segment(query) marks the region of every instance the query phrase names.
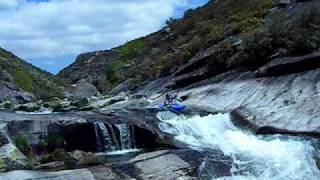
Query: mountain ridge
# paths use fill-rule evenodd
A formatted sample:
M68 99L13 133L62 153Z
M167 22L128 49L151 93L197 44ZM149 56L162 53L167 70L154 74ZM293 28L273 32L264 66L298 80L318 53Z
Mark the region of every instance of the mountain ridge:
M302 1L298 0L291 1L269 0L239 0L215 1L211 0L205 5L196 9L187 11L182 19L168 19L166 27L152 34L129 42L123 45L110 50L93 52L80 55L73 64L60 72L57 76L74 84L83 79L95 85L102 93L112 92L112 88L121 91L133 91L143 84L161 77L172 76L180 81L183 86L211 77L229 70L240 68L250 68L254 69L267 63L276 57L307 54L320 48L320 9L319 1L315 0Z

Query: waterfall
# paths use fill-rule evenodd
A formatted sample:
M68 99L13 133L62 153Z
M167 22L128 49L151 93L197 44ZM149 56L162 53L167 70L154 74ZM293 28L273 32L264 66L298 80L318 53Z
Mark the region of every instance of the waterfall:
M134 128L130 127L130 125L126 124L118 124L114 126L114 125L107 124L107 126L102 122L95 122L94 124L95 128L95 132L97 139L97 141L98 151L102 152L106 151L110 152L118 150L131 150L135 148L134 132ZM120 132L118 133L114 132L116 131Z
M163 131L174 135L176 140L185 143L191 148L204 151L208 149L219 149L226 155L232 158L232 167L231 169L232 177L224 177L220 179L252 179L256 180L261 179L291 180L314 179L320 179L320 173L315 161L316 152L311 140L294 137L277 135L257 136L249 132L244 131L234 126L230 119L229 114L218 114L201 117L199 116L189 117L176 117L169 120L163 119L161 115L157 116L162 122L159 123L159 128ZM199 171L209 173L210 179L218 178L212 173L210 175L210 166L206 166L204 161Z
M114 146L115 146L117 150L121 148L118 147L120 147L118 142L116 134L112 125L108 124L108 125L112 139L112 142Z
M116 145L115 147L113 141L113 136L111 136L108 130L104 123L100 122L96 122L94 123L95 129L95 131L97 139L98 151L112 151L116 149ZM112 135L112 132L111 134Z
M134 148L134 144L132 143L132 139L130 127L128 124L118 124L117 127L119 131L120 135L119 136L121 148L122 150L126 150Z

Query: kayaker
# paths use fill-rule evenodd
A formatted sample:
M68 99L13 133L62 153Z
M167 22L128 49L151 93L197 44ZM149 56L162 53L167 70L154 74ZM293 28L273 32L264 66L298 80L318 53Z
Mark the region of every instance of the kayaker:
M166 94L165 96L165 100L164 105L170 105L174 104L179 101L178 96L178 94L174 95L176 96L171 96L170 94Z
M173 101L172 97L168 94L166 94L165 97L164 105L167 106L167 105L171 105L173 102Z
M163 104L159 107L163 110L168 110L174 113L178 114L182 112L185 108L185 106L180 103L181 101L178 97L178 93L175 95L165 94L165 100Z

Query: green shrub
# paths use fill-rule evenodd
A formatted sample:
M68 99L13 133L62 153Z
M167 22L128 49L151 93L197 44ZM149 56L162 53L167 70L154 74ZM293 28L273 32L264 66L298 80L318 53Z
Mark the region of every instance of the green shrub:
M105 69L106 76L106 80L112 85L116 84L117 83L121 80L121 77L120 72L123 65L123 63L122 61L117 59L118 60L109 60L106 64L106 71Z
M138 57L143 55L146 51L146 47L143 41L141 40L135 40L127 43L123 46L120 49L120 58L121 60L127 62L125 61L131 60Z
M119 57L114 59L111 59L106 62L105 69L106 81L109 82L111 86L113 86L123 80L124 78L121 73L123 71L125 63L126 64L133 64L142 63L138 61L140 61L145 54L147 54L148 50L147 46L145 45L144 41L139 39L140 40L135 40L127 43L121 47L120 46L119 53Z
M25 136L18 136L14 138L14 143L16 146L23 154L28 155L31 149L31 146L28 144L27 139Z
M53 153L48 154L44 156L40 159L40 163L44 164L47 163L55 161L62 161L66 162L70 161L71 157L69 155L66 151L66 150L62 148L58 148L60 149L56 149Z
M33 87L33 83L34 81L32 76L27 72L23 70L15 70L15 74L14 72L13 77L16 83L19 87L25 91L30 92L32 92L34 88Z

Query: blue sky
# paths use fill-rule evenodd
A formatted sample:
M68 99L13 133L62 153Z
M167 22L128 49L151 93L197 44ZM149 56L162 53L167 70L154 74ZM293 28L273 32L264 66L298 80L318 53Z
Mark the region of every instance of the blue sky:
M20 57L37 66L52 73L56 73L63 68L74 61L78 54L91 51L108 49L122 44L126 42L158 30L163 27L166 20L170 17L181 17L187 9L194 8L204 4L209 0L161 0L157 1L153 0L0 0L0 46L12 52Z

